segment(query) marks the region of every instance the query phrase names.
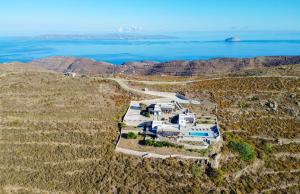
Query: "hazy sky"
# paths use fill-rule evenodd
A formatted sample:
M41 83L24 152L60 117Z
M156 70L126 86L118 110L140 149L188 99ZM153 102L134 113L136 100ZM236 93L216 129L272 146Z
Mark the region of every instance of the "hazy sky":
M112 32L141 32L145 33L160 32L187 31L214 31L247 30L300 31L300 0L1 0L0 5L0 35L22 35L56 33L89 33Z

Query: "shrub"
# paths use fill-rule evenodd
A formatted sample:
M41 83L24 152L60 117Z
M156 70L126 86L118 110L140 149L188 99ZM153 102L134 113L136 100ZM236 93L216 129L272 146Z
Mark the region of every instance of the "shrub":
M147 107L147 105L143 103L139 103L140 110L145 110Z
M130 139L136 139L137 137L137 136L134 132L130 132L127 134L127 138Z
M168 142L158 141L156 143L154 140L152 146L157 147L173 147L174 144Z
M202 173L201 174L201 169L198 165L194 164L196 165L193 165L191 170L192 174L196 177L200 177Z
M163 142L154 142L153 146L156 147L164 147L164 146ZM168 147L170 146L165 146Z
M266 153L271 153L273 149L273 144L271 143L265 143L264 146L264 148L263 148Z
M125 128L126 127L126 123L122 122L120 122L119 125L120 128Z
M184 147L181 145L176 145L176 144L164 141L156 141L148 139L144 141L144 144L148 146L161 147L173 147L180 148L180 149Z
M236 136L232 133L226 133L225 135L224 133L225 140L229 142L228 145L229 149L230 149L235 152L239 153L240 156L242 160L246 161L250 161L254 159L256 156L256 152L253 146L250 144L244 141L240 138Z
M145 112L145 117L149 117L148 118L150 117L150 112Z
M154 147L176 147L176 145L169 142L167 142L161 141L163 142L158 141L160 142L155 142Z
M254 96L250 99L253 101L256 101L260 99L258 98L260 97Z
M154 141L149 139L148 139L144 141L145 145L149 146L153 146Z
M231 132L227 132L223 134L225 140L229 142L236 138L234 134Z
M239 107L242 109L250 107L248 106L250 105L244 102L240 102L239 105Z
M241 140L231 140L229 143L229 147L232 151L237 152L238 152L242 160L246 161L250 161L254 159L256 155L256 153L252 145Z
M220 184L224 179L224 172L220 169L216 169L209 167L208 167L206 171L206 173L208 176L209 177L217 184Z

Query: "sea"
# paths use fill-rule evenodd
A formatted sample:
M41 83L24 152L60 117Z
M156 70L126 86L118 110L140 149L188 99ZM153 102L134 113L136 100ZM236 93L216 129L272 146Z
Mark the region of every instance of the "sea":
M241 42L224 42L226 38L231 37L231 34L210 33L206 32L205 34L201 33L180 34L171 34L172 38L156 39L76 39L47 39L32 37L0 37L0 62L28 62L36 59L54 56L79 57L89 58L98 61L103 61L115 64L121 64L131 61L143 61L147 60L161 62L175 60L190 60L207 59L225 57L231 57L238 58L264 56L289 56L300 55L300 32L294 33L254 33L240 34Z

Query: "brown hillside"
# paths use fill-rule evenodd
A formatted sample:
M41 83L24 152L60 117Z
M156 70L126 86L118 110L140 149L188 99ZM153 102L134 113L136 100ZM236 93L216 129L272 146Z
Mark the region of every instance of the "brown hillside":
M182 61L175 61L163 62L161 63L148 61L138 62L129 62L119 66L104 62L97 62L91 59L79 58L57 57L51 57L32 61L30 64L43 67L47 69L59 72L71 71L83 74L90 74L94 75L101 74L108 74L119 73L131 75L164 75L187 76L200 75L223 74L234 73L243 70L256 69L264 67L270 67L294 64L300 64L300 56L292 56L288 57L284 56L278 56L276 57L268 57L246 58L221 58L206 60Z

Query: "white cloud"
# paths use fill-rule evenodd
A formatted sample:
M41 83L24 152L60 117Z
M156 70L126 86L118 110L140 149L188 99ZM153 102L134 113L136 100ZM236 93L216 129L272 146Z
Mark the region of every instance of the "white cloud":
M142 28L137 26L131 26L127 27L120 27L118 30L118 32L123 33L127 33L138 32L142 30Z

